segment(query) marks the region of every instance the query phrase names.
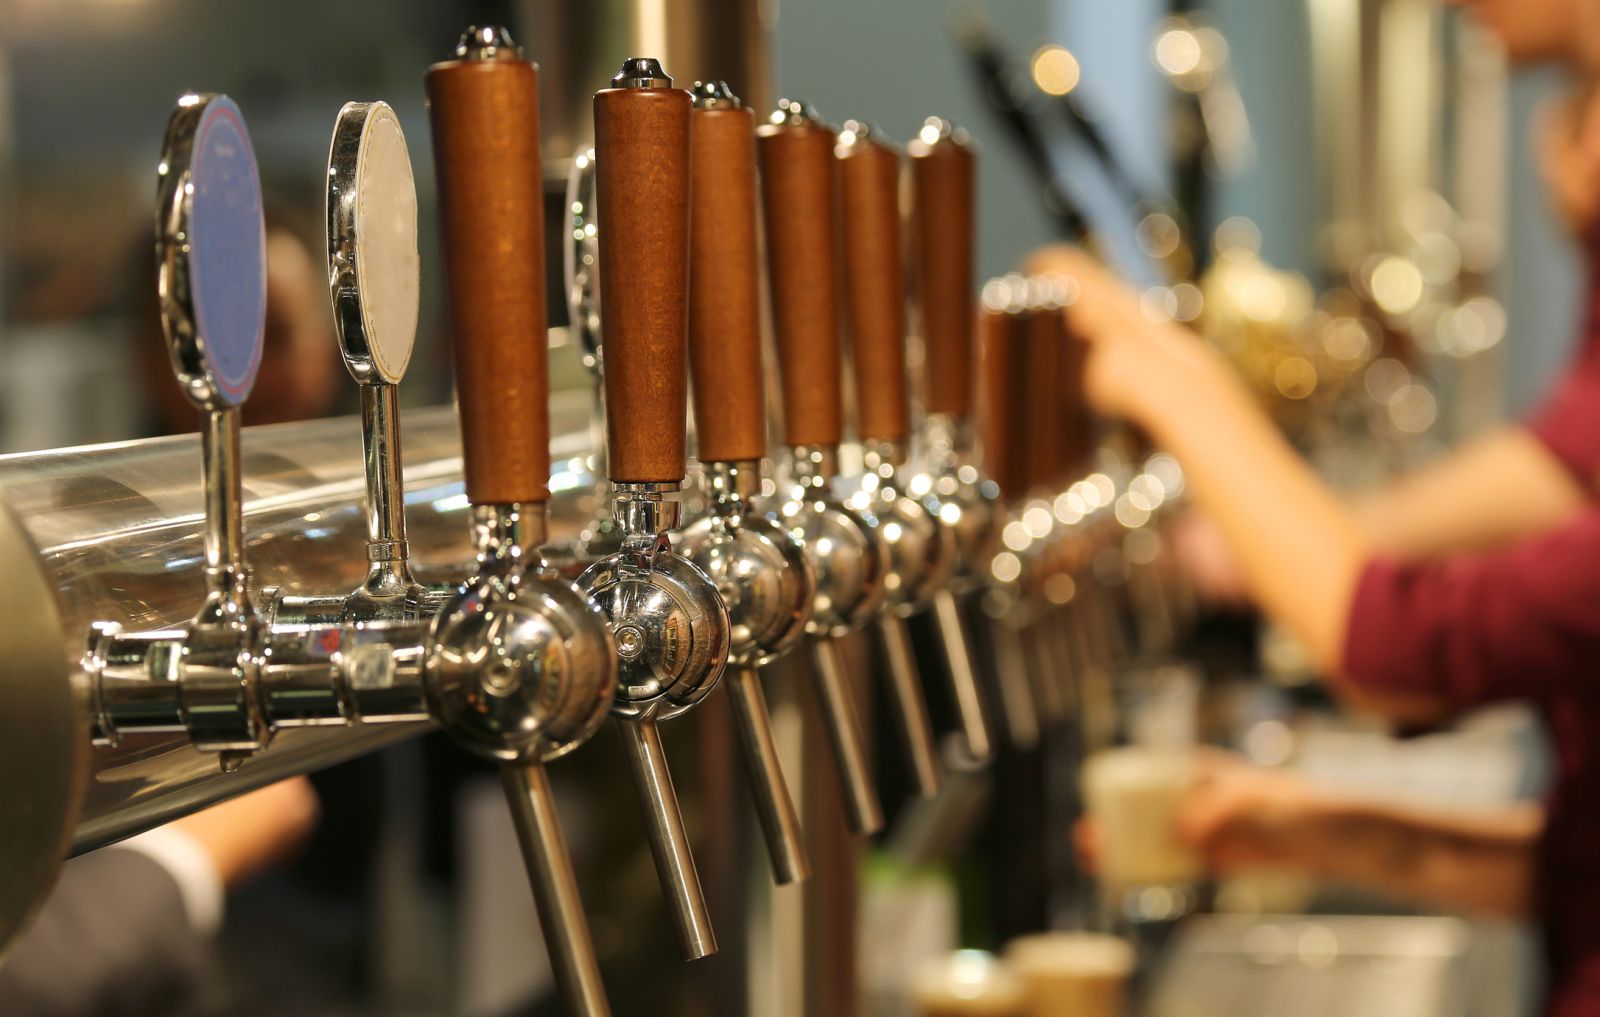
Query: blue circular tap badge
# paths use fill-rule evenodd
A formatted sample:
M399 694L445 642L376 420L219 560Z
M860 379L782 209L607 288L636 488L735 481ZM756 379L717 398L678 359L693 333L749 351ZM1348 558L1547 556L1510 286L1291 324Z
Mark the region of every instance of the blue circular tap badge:
M266 257L261 184L251 141L238 107L230 98L220 96L184 98L174 116L163 173L175 176L181 189L176 237L163 233L163 244L178 244L162 253L163 266L186 275L186 286L168 287L180 305L186 288L188 307L174 310L189 321L169 332L180 374L197 402L237 406L248 397L261 362L266 304Z

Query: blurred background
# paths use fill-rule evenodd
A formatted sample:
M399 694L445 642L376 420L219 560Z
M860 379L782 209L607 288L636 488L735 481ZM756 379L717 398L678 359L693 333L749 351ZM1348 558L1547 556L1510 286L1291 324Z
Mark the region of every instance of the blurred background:
M315 240L327 135L335 112L349 98L384 98L397 108L409 134L424 207L423 230L435 228L421 70L450 49L463 22L509 21L553 79L575 83L591 68L595 82L625 47L637 4L345 2L220 5L188 0L8 0L0 18L0 450L20 450L125 438L151 427L144 388L124 384L145 320L153 167L170 101L185 89L222 90L237 98L250 120L275 219ZM1201 10L1227 41L1226 76L1248 126L1229 135L1218 172L1207 171L1200 236L1233 215L1259 223L1263 259L1321 287L1364 257L1401 248L1406 218L1426 217L1428 191L1445 196L1470 229L1467 256L1488 263L1483 289L1505 307L1502 331L1517 340L1481 358L1495 364L1448 423L1471 422L1524 406L1565 353L1576 306L1577 264L1539 197L1528 138L1537 104L1562 86L1554 72L1504 77L1497 56L1461 21L1426 0L1209 1ZM966 126L983 147L980 273L1010 271L1019 253L1053 237L1038 181L1010 146L955 36L980 19L1022 67L1048 43L1067 46L1077 69L1043 64L1052 90L1070 87L1139 185L1161 192L1175 187L1174 133L1185 130L1152 46L1158 21L1170 12L1160 0L1104 4L1008 0L969 6L907 0L692 5L674 15L767 35L772 94L804 97L835 122L858 117L904 140L933 112ZM1128 230L1118 200L1081 142L1064 129L1046 139L1051 159L1103 231ZM404 387L407 400L438 403L449 387L438 343L441 297L438 272L426 272L418 366ZM546 110L546 161L568 159L583 135L582 120ZM587 99L547 87L546 104L578 111ZM689 81L711 69L668 67ZM1125 262L1130 242L1112 237ZM1473 116L1456 118L1465 95Z

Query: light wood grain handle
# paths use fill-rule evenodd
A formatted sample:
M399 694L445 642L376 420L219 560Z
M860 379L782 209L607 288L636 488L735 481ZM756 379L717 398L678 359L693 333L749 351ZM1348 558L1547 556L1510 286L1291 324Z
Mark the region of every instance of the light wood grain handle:
M603 89L594 96L596 143L596 193L599 242L602 345L610 480L625 483L679 483L684 476L687 402L690 129L691 97L686 91L661 87Z
M1028 403L1025 398L1028 370L1023 319L1003 309L985 307L978 316L981 386L978 420L985 472L997 483L1006 501L1014 501L1025 495L1030 483L1025 430L1029 425Z
M833 132L820 124L767 124L758 131L764 212L769 256L769 283L782 377L784 441L789 446L838 445L842 436L840 339L837 279L836 173Z
M1067 328L1064 315L1059 311L1054 314L1060 334L1062 375L1059 400L1062 465L1061 470L1062 479L1069 483L1089 472L1096 444L1095 425L1085 391L1085 374L1088 350L1084 342L1073 336Z
M1026 385L1021 389L1027 406L1026 449L1029 488L1053 486L1063 467L1062 403L1061 382L1063 377L1062 358L1063 333L1060 310L1044 307L1032 307L1026 312L1023 327L1025 337Z
M757 182L754 116L747 107L695 109L691 119L692 170L690 264L690 352L699 458L723 462L760 459L765 452L765 404L761 361L757 224Z
M436 168L467 495L476 504L540 503L548 498L549 449L546 284L537 69L529 62L513 59L447 61L429 68L426 82Z
M898 199L899 151L872 138L857 136L838 150L842 198L846 310L855 372L858 436L864 441L903 441L910 432L905 349L905 298Z
M973 395L973 287L975 248L975 194L976 156L970 146L947 136L931 144L914 143L909 147L912 185L911 240L913 271L913 299L916 304L926 353L926 412L965 418L971 410Z

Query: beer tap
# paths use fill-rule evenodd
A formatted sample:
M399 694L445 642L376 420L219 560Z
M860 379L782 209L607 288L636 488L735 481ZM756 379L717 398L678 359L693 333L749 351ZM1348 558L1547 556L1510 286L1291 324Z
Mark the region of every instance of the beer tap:
M545 540L550 461L542 186L538 123L538 71L502 28L472 28L464 34L453 59L432 66L426 74L454 342L452 346L477 573L441 608L430 630L425 682L430 710L467 749L499 764L559 988L572 1013L601 1017L610 1012L543 763L575 748L602 724L617 687L618 651L605 620L580 591L546 567L536 548Z
M681 949L688 960L716 952L715 937L656 724L691 709L715 688L729 657L730 619L714 581L673 548L668 533L677 527L680 505L674 498L685 475L691 95L677 88L655 59L632 58L594 99L596 212L600 223L599 261L604 395L611 505L622 548L587 566L577 583L609 619L620 659L621 682L613 708L645 819L647 835Z
M131 734L181 731L198 750L216 752L225 772L249 766L283 729L436 722L468 749L500 764L559 988L573 1013L601 1017L609 1013L543 764L580 745L605 719L616 684L615 649L604 621L576 589L544 568L533 547L542 537L549 466L543 286L518 285L543 278L537 134L505 135L501 120L537 114L536 74L500 32L473 30L452 61L433 67L428 80L445 228L466 475L478 561L476 575L444 603L400 579L397 601L375 596L373 609L344 607L358 598L280 597L293 619L268 622L255 608L245 556L239 414L260 362L265 306L265 248L258 173L242 116L226 96L185 95L172 117L159 170L157 247L162 318L175 373L203 419L206 601L192 620L172 629L129 633L109 621L93 624L84 661L96 745L114 745ZM362 189L363 159L403 160L403 146L356 156L355 180L380 217L412 208L393 174ZM376 105L342 115L336 140L356 131L382 146L399 145L398 129ZM348 278L357 308L405 291L404 249L400 269ZM390 355L406 330L366 321L364 337ZM378 570L400 576L391 552Z
M1022 276L1010 276L984 285L978 325L981 341L981 442L984 468L1007 503L1019 504L1033 482L1034 465L1030 459L1029 430L1033 422L1028 398L1030 370L1026 309L1029 290ZM1042 728L1059 720L1059 701L1040 684L1041 670L1029 656L1033 647L1026 635L1036 540L1022 518L1005 521L1001 536L986 567L989 583L984 606L992 621L991 632L996 649L998 692L1011 741L1019 748L1031 748L1039 742Z
M788 884L808 878L810 869L799 819L779 760L758 669L791 650L804 636L816 591L816 578L803 546L757 508L766 435L760 340L754 117L723 82L703 82L693 89L689 333L698 451L712 493L708 510L681 532L678 551L714 579L728 607L731 625L729 690L749 784L777 883Z
M884 603L889 559L874 517L844 504L836 490L842 425L835 216L837 188L833 132L807 104L783 99L769 121L758 129L763 208L768 242L770 288L782 379L784 443L791 449L788 469L773 509L776 519L804 545L816 571L817 591L810 624L812 659L828 733L842 782L848 822L856 833L875 833L883 827L883 810L873 783L868 752L846 666L836 640L869 624Z
M852 501L876 517L891 565L886 575L886 605L875 621L888 670L890 699L899 714L900 732L915 786L923 797L932 797L943 783L937 750L906 620L929 606L935 591L948 584L956 563L955 535L921 502L906 495L896 473L903 465L910 428L905 357L905 324L898 198L899 152L858 120L845 122L835 146L841 184L845 297L856 383L857 431L863 449L864 471Z
M244 543L240 413L254 383L262 356L266 298L265 235L259 178L249 135L237 105L225 95L187 94L171 114L158 172L156 249L160 306L169 355L182 391L200 413L204 508L205 599L189 623L172 630L126 634L114 622L94 625L84 666L92 681L96 741L113 744L133 731L185 731L197 749L217 752L224 771L238 768L249 755L266 747L274 732L263 697L262 676L266 647L265 624L252 596Z
M950 672L954 699L970 755L978 761L992 756L994 739L979 685L958 597L974 594L985 586L1004 520L997 485L979 471L975 460L971 422L975 381L974 298L976 155L967 135L941 118L930 117L907 148L911 180L910 255L918 331L924 343L924 426L926 480L911 485L925 488L937 519L954 534L956 560L951 580L933 593L933 607ZM1029 743L1029 725L1014 694L1007 715L1010 735L1021 744ZM1007 675L1001 674L1003 709L1005 701Z
M420 297L420 265L417 244L417 202L410 158L398 118L386 102L348 102L339 112L329 150L325 212L328 235L328 279L341 355L360 391L363 450L366 468L367 576L359 588L345 595L292 595L276 590L265 591L267 620L276 624L416 618L432 614L443 594L426 590L412 575L407 547L400 442L398 387L412 355Z

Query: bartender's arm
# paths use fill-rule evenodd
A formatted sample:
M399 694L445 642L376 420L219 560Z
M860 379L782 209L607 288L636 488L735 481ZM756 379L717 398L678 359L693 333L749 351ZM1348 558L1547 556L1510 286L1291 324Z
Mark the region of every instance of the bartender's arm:
M1463 813L1385 804L1323 788L1298 775L1254 767L1221 754L1208 756L1178 818L1178 835L1202 855L1211 871L1224 875L1266 869L1299 873L1383 893L1416 904L1470 913L1522 918L1529 910L1535 843L1542 827L1542 810L1527 804L1490 811Z
M1428 724L1476 703L1531 695L1560 682L1583 681L1590 672L1600 591L1600 512L1587 510L1554 531L1488 552L1431 562L1398 560L1375 549L1353 514L1289 447L1228 367L1200 338L1178 324L1154 324L1142 316L1136 296L1092 260L1069 250L1052 253L1055 268L1078 280L1079 296L1067 311L1074 335L1087 344L1086 395L1101 413L1134 420L1183 463L1191 497L1216 524L1240 567L1252 597L1267 614L1299 635L1337 691L1353 702L1404 723Z
M1239 564L1251 592L1266 613L1296 632L1326 675L1339 675L1349 610L1369 548L1352 513L1291 449L1226 364L1193 333L1178 325L1152 323L1142 315L1136 295L1080 251L1052 250L1050 268L1077 281L1078 296L1067 311L1073 334L1090 346L1086 372L1087 397L1100 413L1136 422L1183 464L1190 496L1217 524ZM1356 703L1406 722L1429 722L1441 716L1447 705L1430 697L1366 692L1354 686L1342 689Z
M1401 479L1355 497L1348 505L1357 531L1372 550L1410 559L1435 557L1449 552L1498 546L1557 526L1579 513L1595 497L1591 475L1600 472L1600 443L1592 440L1600 429L1600 413L1593 404L1600 399L1600 365L1580 361L1531 422L1499 428ZM1087 260L1075 249L1054 246L1034 253L1028 267L1037 273L1081 273Z
M209 941L221 922L224 891L277 862L303 842L315 824L319 809L315 793L303 777L258 790L116 845L71 860L37 918L0 961L0 1013L10 1017L203 1017L227 1011Z

